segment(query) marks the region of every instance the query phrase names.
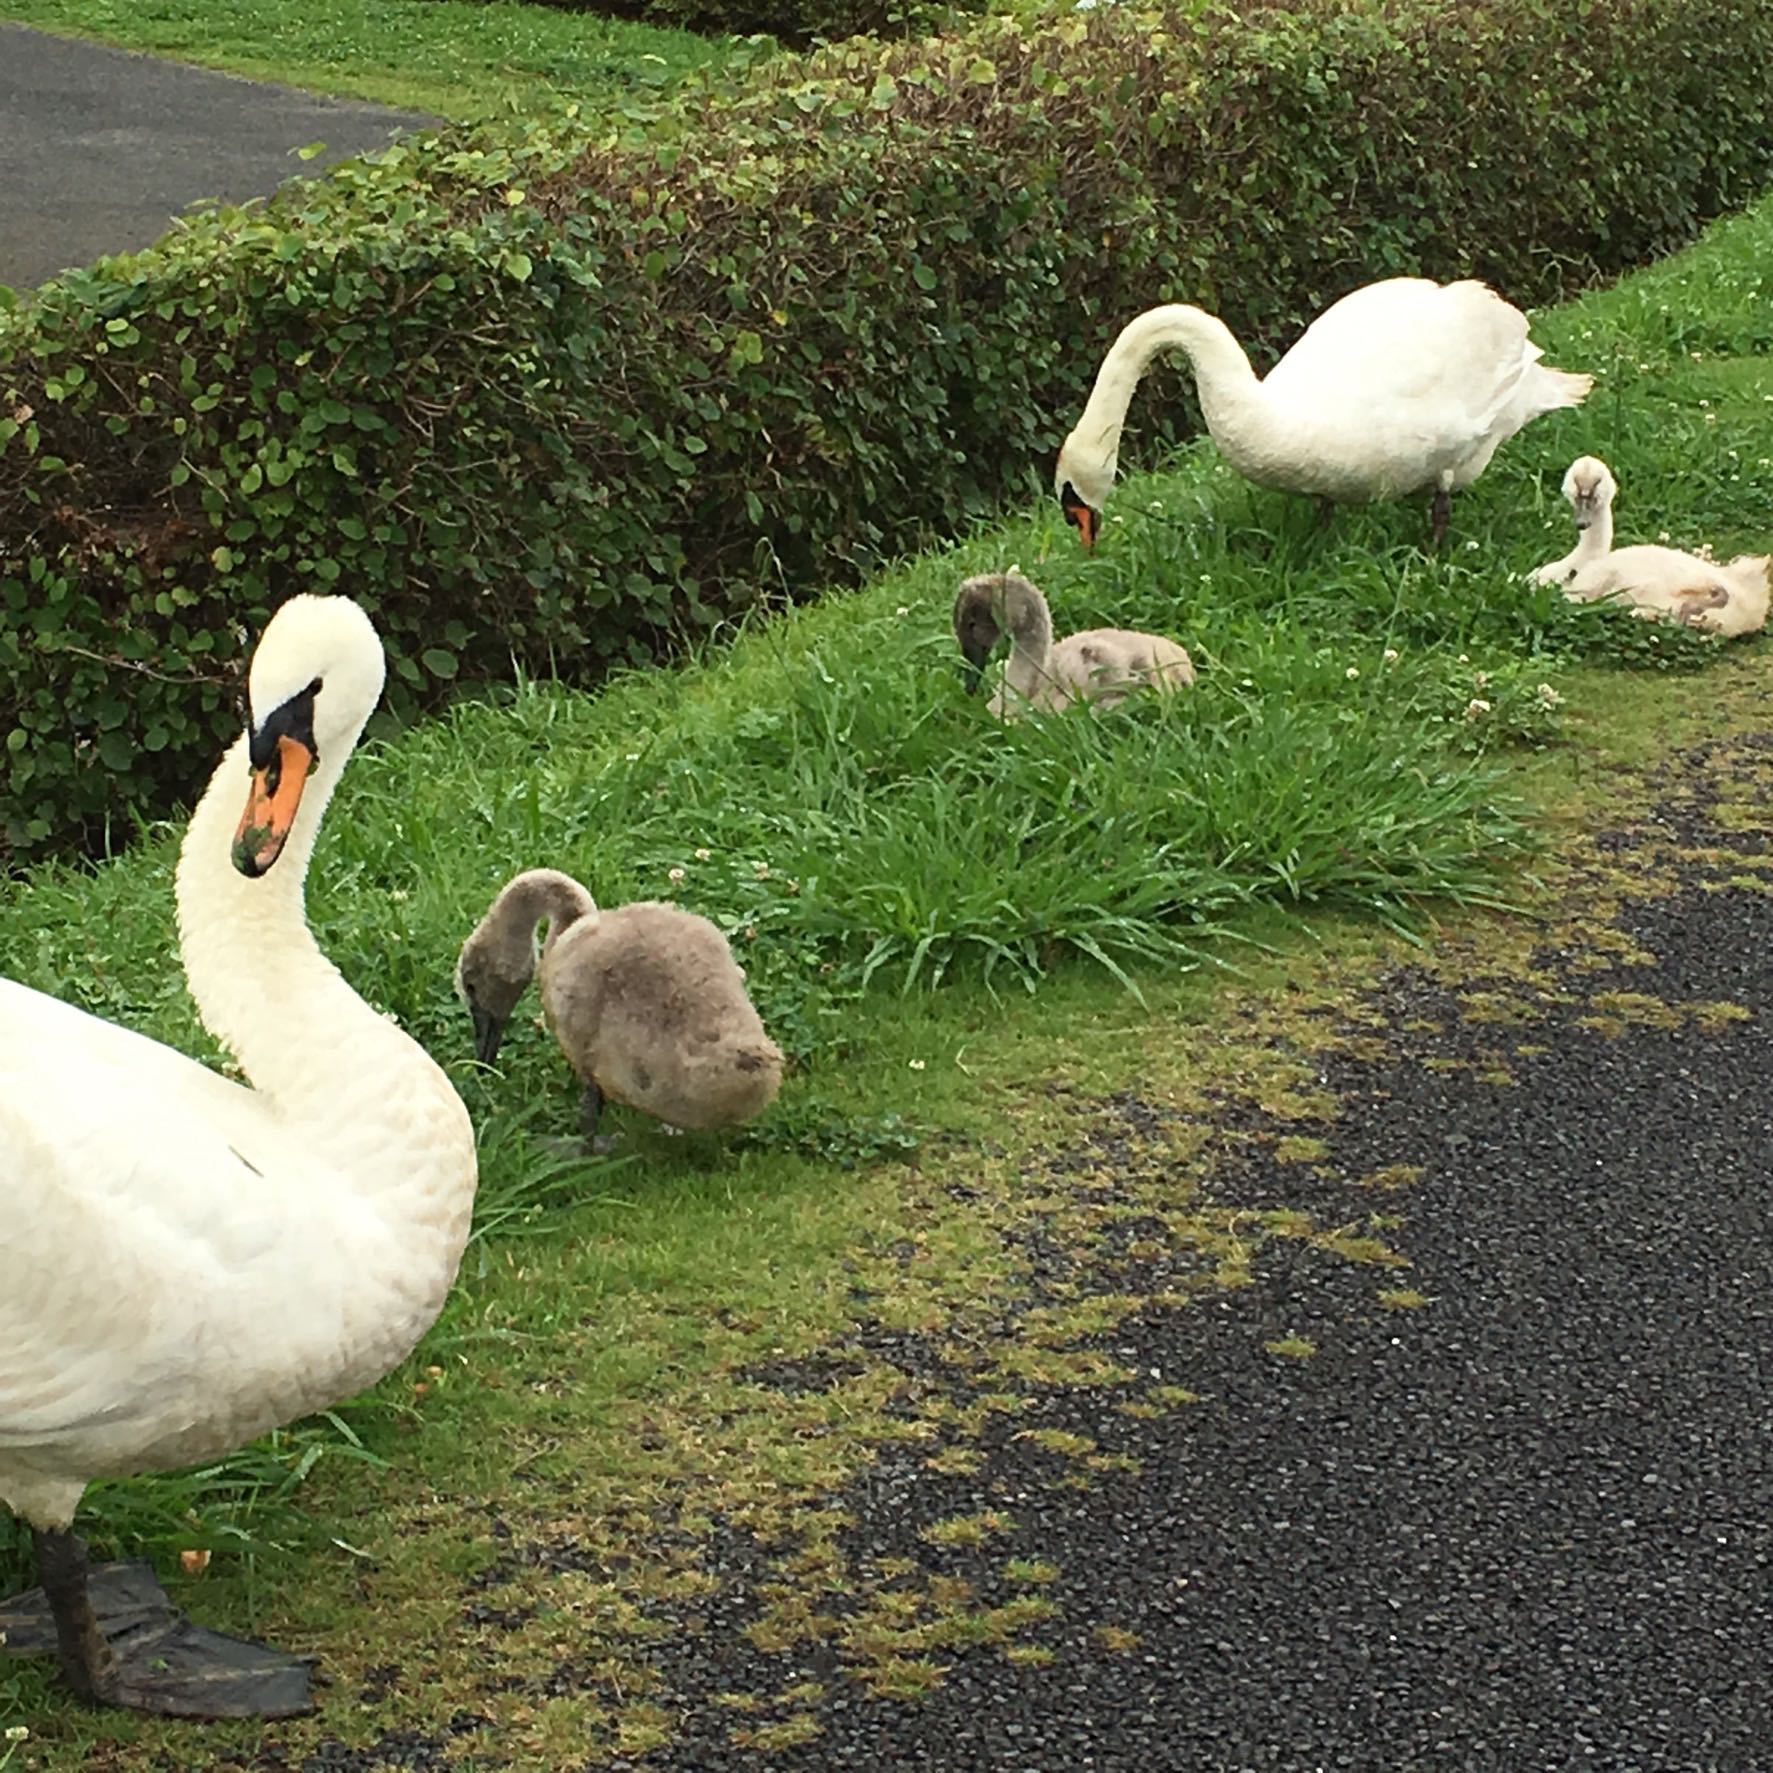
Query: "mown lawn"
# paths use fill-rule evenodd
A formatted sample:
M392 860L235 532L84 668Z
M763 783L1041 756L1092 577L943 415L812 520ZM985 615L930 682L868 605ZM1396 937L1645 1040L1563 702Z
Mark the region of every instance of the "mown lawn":
M1535 849L1604 796L1610 761L1643 758L1729 721L1732 693L1764 676L1763 641L1723 648L1526 589L1520 575L1570 546L1558 480L1576 453L1602 453L1621 478L1620 538L1710 542L1721 556L1773 542L1773 202L1679 258L1537 321L1550 361L1601 376L1587 408L1533 426L1456 505L1450 552L1427 558L1422 508L1343 512L1322 532L1310 507L1243 487L1202 447L1120 489L1101 551L1085 557L1048 501L958 548L754 631L686 668L636 675L593 697L533 686L369 749L351 769L316 862L310 906L328 952L453 1068L483 1138L479 1231L446 1314L409 1365L367 1397L200 1475L111 1486L92 1498L93 1536L176 1567L181 1550L211 1549L209 1571L178 1590L204 1616L318 1653L337 1683L319 1720L274 1730L192 1730L76 1712L35 1670L0 1668L0 1721L29 1727L18 1765L76 1765L91 1742L134 1744L119 1765L198 1767L267 1739L299 1765L318 1742L435 1725L459 1704L490 1716L486 1748L552 1767L664 1741L671 1716L649 1673L673 1610L693 1606L723 1530L801 1538L816 1570L824 1500L906 1425L886 1363L787 1402L751 1375L818 1350L856 1319L966 1342L1008 1376L1065 1349L996 1348L991 1324L1025 1279L1006 1227L1038 1211L1025 1161L1065 1123L1065 1091L1141 1090L1180 1101L1229 1068L1261 1090L1264 1032L1294 1004L1333 999L1361 969L1472 907L1531 903ZM670 894L733 930L765 1016L797 1063L777 1108L743 1139L670 1138L629 1118L617 1158L573 1163L547 1143L572 1125L573 1092L547 1040L519 1022L497 1075L478 1074L449 979L457 946L505 875L541 862L578 872L604 901ZM1114 623L1168 631L1194 652L1202 682L1174 704L995 729L961 687L947 610L962 574L1016 563L1047 587L1061 627ZM0 892L0 948L13 975L202 1051L172 958L169 831L98 871L45 870ZM533 1609L504 1627L463 1615L462 1586L497 1556L496 1519L540 1520L577 1562L512 1578ZM1264 1253L1261 1228L1226 1231L1208 1189L1174 1207L1232 1287ZM600 1680L556 1695L545 1676L570 1649ZM491 1689L482 1677L495 1628L502 1671L536 1680ZM874 1692L926 1677L896 1662L874 1666ZM0 1538L0 1587L27 1568ZM393 1685L370 1676L394 1661L425 1676Z
M735 52L734 42L602 15L506 0L386 0L152 0L0 0L0 18L258 78L462 120L572 101L612 104L629 95L656 96L693 70L720 65Z

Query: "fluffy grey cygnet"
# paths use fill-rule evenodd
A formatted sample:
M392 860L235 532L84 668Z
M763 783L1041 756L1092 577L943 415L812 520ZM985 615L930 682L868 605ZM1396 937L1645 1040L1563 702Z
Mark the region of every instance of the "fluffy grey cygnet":
M602 911L579 881L552 869L522 872L508 883L462 947L456 984L473 1017L477 1057L494 1062L505 1026L538 967L537 931L548 924L539 959L540 993L546 1022L584 1085L580 1122L587 1140L594 1139L605 1099L633 1107L676 1128L707 1130L741 1124L763 1111L779 1092L784 1056L765 1031L726 938L709 920L668 904L642 901Z
M1014 569L1006 573L972 577L961 585L953 612L954 627L974 689L982 679L983 667L1006 632L1013 643L1002 686L993 694L989 709L996 718L1013 718L1028 709L1054 711L1080 699L1111 707L1136 690L1171 691L1194 683L1193 664L1183 647L1163 636L1115 629L1083 630L1055 644L1050 609L1044 596L1033 583Z

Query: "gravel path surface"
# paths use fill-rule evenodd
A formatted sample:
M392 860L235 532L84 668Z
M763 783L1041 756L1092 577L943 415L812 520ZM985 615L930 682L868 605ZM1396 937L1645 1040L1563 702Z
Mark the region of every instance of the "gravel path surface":
M1319 1067L1340 1109L1329 1119L1227 1119L1212 1187L1229 1204L1306 1209L1320 1225L1367 1223L1380 1196L1400 1222L1390 1244L1411 1266L1382 1273L1303 1242L1262 1264L1252 1287L1190 1308L1135 1312L1106 1335L1102 1351L1129 1374L1186 1385L1201 1401L1160 1414L1127 1413L1127 1384L1053 1387L979 1437L983 1464L958 1477L932 1471L927 1446L891 1452L841 1504L855 1568L932 1562L929 1528L968 1510L1000 1509L1010 1525L986 1547L951 1547L938 1569L985 1601L1003 1600L1005 1556L1050 1560L1050 1616L1019 1637L1019 1667L996 1644L948 1651L938 1680L914 1700L861 1691L816 1641L766 1655L752 1641L772 1571L754 1546L726 1547L726 1589L699 1638L663 1653L680 1733L674 1749L633 1764L706 1773L729 1767L1060 1773L1064 1769L1656 1769L1750 1773L1773 1767L1773 1222L1767 1177L1773 1118L1773 900L1757 875L1761 836L1709 804L1699 757L1685 790L1635 832L1604 838L1571 886L1598 909L1495 978L1394 974L1359 1009L1364 1040ZM739 1742L718 1694L796 1691L815 1698L778 1736ZM1096 1106L1090 1149L1113 1152L1118 1121L1130 1152L1158 1111L1129 1098ZM1766 747L1747 744L1728 763L1758 805L1773 775ZM1054 1445L1098 1449L1088 1488L1055 1481ZM1622 881L1630 894L1609 919L1600 901Z
M393 132L430 121L363 102L332 99L12 25L0 28L0 283L26 288L103 254L139 250L167 231L190 204L205 198L236 202L269 194L288 177L385 144ZM294 150L324 140L328 151L309 164L296 159Z

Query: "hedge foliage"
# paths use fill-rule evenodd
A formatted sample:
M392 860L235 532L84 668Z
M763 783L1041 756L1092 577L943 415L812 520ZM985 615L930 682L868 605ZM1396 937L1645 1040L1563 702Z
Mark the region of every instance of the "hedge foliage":
M789 45L806 46L818 38L833 41L863 33L897 36L935 26L945 15L982 9L983 0L542 0L543 4L574 10L628 17L656 26L675 26L705 33L744 36L766 33Z
M260 208L201 221L159 251L66 277L0 324L0 817L10 858L103 838L126 811L160 811L193 788L235 720L235 677L246 633L295 588L346 587L376 610L396 657L396 700L408 711L467 679L556 670L582 680L771 597L855 574L1042 480L1116 326L1157 300L1194 299L1262 350L1284 342L1323 301L1393 271L1482 276L1531 303L1678 246L1773 177L1773 7L1728 0L1301 0L1254 11L1190 5L1154 14L1109 6L1036 25L1001 16L937 43L845 46L765 63L736 99L705 91L595 129L560 120L515 139L453 133L401 145ZM1169 370L1140 419L1186 429L1182 377Z

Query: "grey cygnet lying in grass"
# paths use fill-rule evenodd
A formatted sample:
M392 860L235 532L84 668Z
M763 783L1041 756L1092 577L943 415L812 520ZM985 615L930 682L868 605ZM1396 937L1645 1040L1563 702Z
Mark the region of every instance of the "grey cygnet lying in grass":
M540 954L540 993L547 1023L584 1085L580 1119L586 1139L593 1139L606 1097L680 1128L703 1130L739 1124L756 1116L773 1101L779 1089L784 1056L763 1028L727 940L709 920L664 903L640 902L601 911L585 888L565 873L545 869L523 872L508 883L461 949L456 984L473 1017L477 1058L493 1063L506 1024L536 969L536 933L544 919L550 926Z
M1619 487L1606 463L1589 455L1572 462L1562 485L1580 535L1573 552L1534 571L1533 582L1560 585L1571 601L1617 600L1647 618L1665 617L1730 638L1761 630L1769 607L1769 556L1740 556L1726 564L1664 546L1639 544L1614 551L1612 505Z
M1027 709L1058 710L1080 699L1111 707L1136 690L1151 688L1167 692L1192 684L1196 675L1186 650L1164 636L1114 629L1092 629L1073 634L1055 645L1049 605L1037 587L1013 568L1008 574L973 577L962 583L953 612L954 630L968 665L969 687L977 690L985 664L1006 631L1013 642L1003 684L991 697L990 712L997 718L1012 718Z

